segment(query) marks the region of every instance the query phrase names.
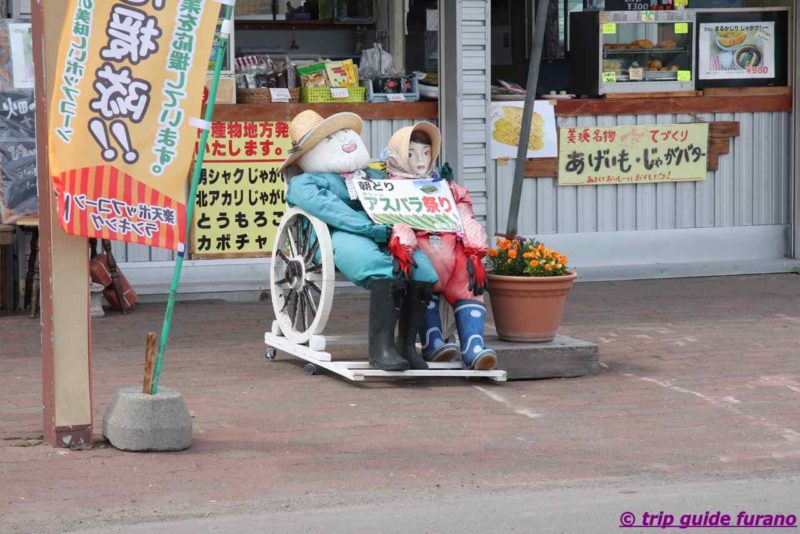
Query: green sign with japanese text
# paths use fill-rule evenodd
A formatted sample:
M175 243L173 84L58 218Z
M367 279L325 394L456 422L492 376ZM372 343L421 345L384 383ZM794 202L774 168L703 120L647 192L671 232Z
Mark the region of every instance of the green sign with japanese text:
M559 185L586 185L650 183L704 180L707 176L708 140L709 125L705 123L690 124L666 124L608 127L579 127L561 128L559 135Z

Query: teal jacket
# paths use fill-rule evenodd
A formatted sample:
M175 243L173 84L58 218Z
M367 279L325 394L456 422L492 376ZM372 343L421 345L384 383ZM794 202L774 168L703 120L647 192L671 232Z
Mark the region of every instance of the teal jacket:
M388 238L388 229L386 225L373 223L364 210L359 201L350 199L345 180L339 173L304 173L291 178L287 193L287 201L290 206L296 206L312 214L333 228L339 230L371 238L378 243L385 243ZM381 179L386 178L384 174L373 169L366 169L369 179Z

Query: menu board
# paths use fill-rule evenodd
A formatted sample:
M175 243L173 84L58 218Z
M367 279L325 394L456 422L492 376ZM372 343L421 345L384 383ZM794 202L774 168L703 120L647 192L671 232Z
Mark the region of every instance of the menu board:
M558 185L601 185L634 184L705 180L707 176L708 142L709 123L691 123L687 124L663 124L609 127L576 127L560 128Z
M283 121L271 122L213 122L197 195L192 232L191 251L194 257L261 256L269 254L282 216L285 210L285 183L279 169L291 147L287 123Z
M719 22L699 24L698 57L698 76L700 80L763 79L776 78L776 25L774 21L760 21L758 22Z

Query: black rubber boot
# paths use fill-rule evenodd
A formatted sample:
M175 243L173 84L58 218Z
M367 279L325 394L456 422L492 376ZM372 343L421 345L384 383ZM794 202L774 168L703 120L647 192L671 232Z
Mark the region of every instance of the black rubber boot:
M434 283L420 282L411 281L401 308L398 331L397 348L399 355L409 362L411 369L421 370L429 368L428 364L416 348L416 340L424 319L426 309L432 298Z
M387 371L404 371L409 369L409 363L399 355L395 346L394 336L402 301L403 286L395 279L375 279L370 284L369 345L369 361L371 366Z

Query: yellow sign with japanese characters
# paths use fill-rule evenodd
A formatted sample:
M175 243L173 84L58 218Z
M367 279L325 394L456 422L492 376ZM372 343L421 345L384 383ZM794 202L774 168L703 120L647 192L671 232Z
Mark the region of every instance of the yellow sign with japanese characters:
M707 176L707 160L709 128L708 122L685 124L664 124L610 127L572 127L560 129L558 183L563 185L644 184L649 183L705 180Z
M50 167L58 197L59 224L70 234L119 240L183 251L185 228L186 180L192 162L199 123L194 121L200 114L207 68L221 4L210 0L70 0L61 37L54 91L49 112Z
M240 257L269 255L285 208L285 180L279 170L292 146L287 122L248 122L214 122L199 185L192 227L192 242L191 251L194 257L203 256L211 258L235 255Z

